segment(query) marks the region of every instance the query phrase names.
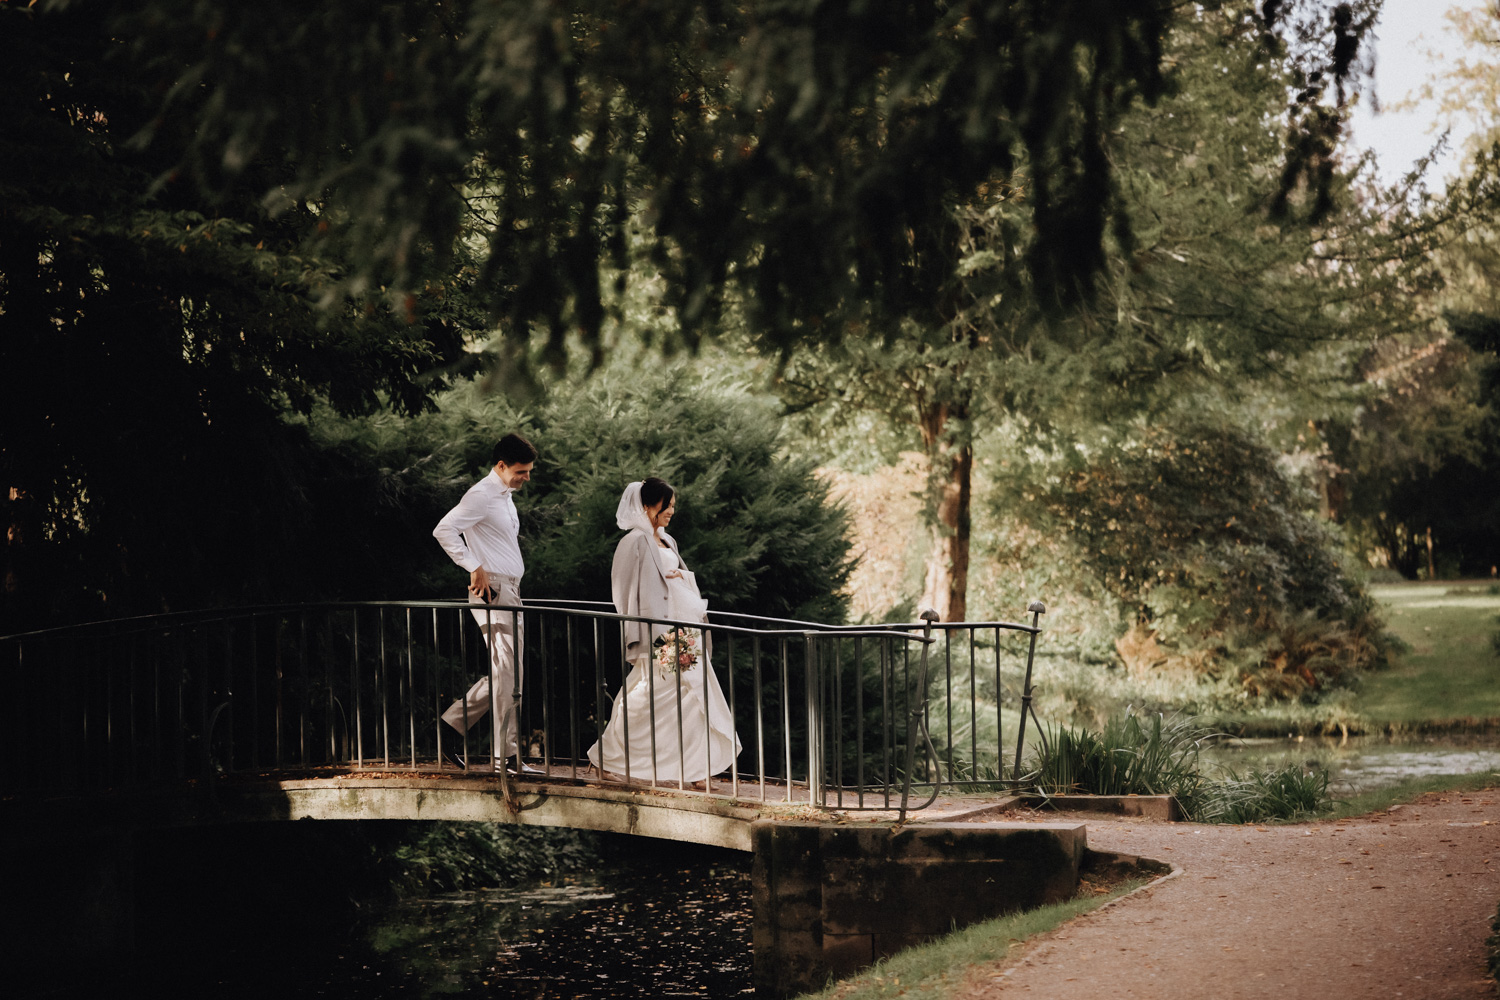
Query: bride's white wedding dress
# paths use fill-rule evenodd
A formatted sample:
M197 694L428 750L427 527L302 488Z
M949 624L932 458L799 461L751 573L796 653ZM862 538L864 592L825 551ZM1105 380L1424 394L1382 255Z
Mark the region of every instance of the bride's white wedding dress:
M702 781L728 769L741 748L727 703L710 663L706 647L695 665L681 671L659 668L656 654L635 661L620 693L616 696L607 728L587 754L592 764L633 780L677 783ZM668 584L668 618L681 621L707 622L707 602L700 596L693 573L681 567L673 549L654 545Z

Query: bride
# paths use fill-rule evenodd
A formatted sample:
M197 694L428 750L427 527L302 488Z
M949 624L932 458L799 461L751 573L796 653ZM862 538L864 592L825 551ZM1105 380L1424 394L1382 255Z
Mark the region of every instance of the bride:
M623 622L626 660L632 667L614 704L608 725L587 756L596 767L633 779L698 784L727 769L741 750L727 703L709 661L711 646L703 629L644 622ZM630 617L706 623L707 602L700 596L694 575L683 563L675 540L664 530L675 512L674 491L665 481L654 477L627 485L617 509L617 525L628 532L618 543L612 567L612 594L617 613Z

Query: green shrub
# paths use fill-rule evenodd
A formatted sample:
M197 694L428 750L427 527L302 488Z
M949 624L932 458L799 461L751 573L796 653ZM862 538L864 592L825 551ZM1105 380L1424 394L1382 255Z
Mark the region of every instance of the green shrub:
M1324 812L1332 807L1326 770L1307 771L1295 766L1252 772L1242 777L1230 769L1221 779L1209 780L1200 767L1200 746L1212 733L1189 719L1154 716L1147 720L1130 713L1108 720L1101 729L1059 727L1048 732L1045 744L1032 746L1031 771L1023 780L1044 795L1075 793L1105 795L1173 795L1188 819L1209 823L1240 823L1279 819L1295 819Z
M1190 816L1198 822L1231 824L1257 822L1274 819L1294 820L1323 813L1332 808L1332 800L1328 792L1329 775L1324 769L1307 770L1294 764L1268 770L1253 770L1242 777L1232 769L1228 769L1222 778L1205 784Z
M1316 501L1282 471L1275 453L1254 437L1233 427L1205 423L1172 429L1152 427L1083 451L1065 450L1056 475L1041 492L1027 486L1033 505L1073 537L1081 559L1103 586L1149 621L1174 615L1176 629L1195 634L1219 634L1249 626L1270 632L1288 617L1309 611L1321 617L1341 617L1359 597L1360 589L1340 561L1338 540L1330 526L1312 514Z
M847 617L847 598L841 592L852 568L847 513L833 504L810 456L782 451L779 413L772 402L729 385L706 384L685 364L658 372L606 377L582 388L558 387L535 415L542 467L526 506L528 577L532 593L608 600L610 561L621 533L614 522L618 500L625 483L653 474L668 480L677 491L671 531L713 608L772 616L841 622Z
M461 595L464 578L431 537L432 526L486 470L495 439L513 428L530 437L540 452L533 479L517 497L528 596L608 601L610 562L620 534L614 516L620 493L628 481L658 474L678 488L677 513L671 529L714 609L842 622L848 602L841 592L852 566L845 511L833 504L811 458L784 450L774 403L733 385L704 379L686 364L658 365L649 369L608 372L586 381L561 381L547 389L538 405L524 409L470 382L437 396L438 411L411 418L340 419L323 412L312 426L325 460L315 508L336 513L325 526L331 563L323 596L452 597Z
M1284 471L1275 452L1252 434L1234 427L1207 421L1179 427L1129 427L1105 440L1056 449L1044 459L1016 462L995 496L994 508L1070 543L1058 555L1119 603L1116 651L1133 676L1160 670L1240 677L1248 697L1295 698L1339 682L1353 672L1380 665L1387 652L1377 607L1344 559L1334 527L1316 514L1317 498Z
M1075 793L1110 795L1143 794L1156 795L1171 794L1190 814L1204 783L1198 763L1200 743L1210 733L1185 719L1168 720L1158 714L1144 724L1139 715L1128 714L1122 718L1112 718L1100 729L1057 727L1049 732L1044 744L1032 746L1032 772L1024 780L1044 794Z

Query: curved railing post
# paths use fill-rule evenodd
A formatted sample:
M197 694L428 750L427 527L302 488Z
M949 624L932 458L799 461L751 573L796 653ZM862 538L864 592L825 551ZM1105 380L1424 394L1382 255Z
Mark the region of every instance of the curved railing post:
M904 822L908 809L918 735L925 731L925 721L928 701L927 682L928 659L933 622L940 618L935 610L928 608L921 611L919 617L924 621L923 642L919 664L917 686L917 696L910 705L907 726L907 742L900 808L899 821Z
M1036 642L1039 629L1038 624L1039 616L1047 611L1045 605L1042 601L1032 601L1027 608L1032 617L1031 623L1033 630L1030 636L1020 712L1018 718L1018 733L1012 780L1018 783L1021 779L1021 764L1028 715L1034 722L1032 674Z
M822 734L821 676L818 667L818 650L814 636L807 633L804 637L804 662L808 763L808 788L810 805L819 806L825 804L824 787L824 778L827 761L824 756Z

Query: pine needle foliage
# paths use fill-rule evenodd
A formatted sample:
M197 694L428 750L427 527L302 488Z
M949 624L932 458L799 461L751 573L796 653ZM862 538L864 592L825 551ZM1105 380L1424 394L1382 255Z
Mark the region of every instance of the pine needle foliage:
M328 526L342 541L329 550L346 554L352 565L340 575L391 596L453 596L462 592L463 577L429 535L434 524L488 468L493 441L511 429L526 435L540 451L531 482L517 496L525 574L526 595L609 602L609 576L614 550L623 533L615 524L615 510L625 484L655 474L678 490L671 530L713 609L837 622L847 615L847 597L841 593L852 568L846 511L832 503L810 457L787 452L772 403L732 384L702 379L685 365L612 371L583 382L561 381L549 387L540 404L527 410L471 382L437 396L437 411L411 418L341 419L322 413L313 428L335 474L320 487L341 497L348 523Z
M712 607L762 615L843 622L848 600L841 592L851 569L845 511L833 505L810 457L782 451L778 416L770 402L730 386L705 386L683 365L654 374L632 372L628 379L614 375L584 389L555 391L536 417L544 461L527 508L529 575L535 575L533 590L563 596L609 600L609 566L622 533L614 522L619 496L625 484L654 474L674 485L676 513L670 528Z

